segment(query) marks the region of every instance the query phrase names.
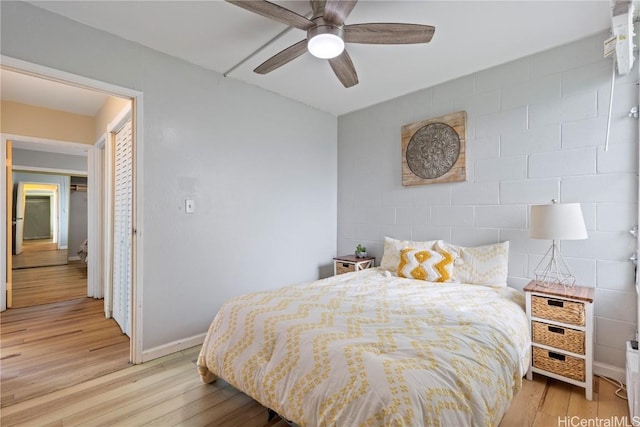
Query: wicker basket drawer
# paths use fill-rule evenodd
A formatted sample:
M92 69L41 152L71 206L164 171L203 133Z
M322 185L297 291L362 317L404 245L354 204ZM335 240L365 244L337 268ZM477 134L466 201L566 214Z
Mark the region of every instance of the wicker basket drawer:
M585 355L585 332L575 330L533 321L532 333L534 342L564 350L578 354Z
M537 368L579 381L585 381L585 360L547 350L533 346L533 366Z
M545 297L539 296L532 296L532 313L534 317L540 318L581 326L585 326L585 308L583 303Z
M342 274L352 272L356 271L355 270L355 264L351 263L347 263L336 261L336 273L338 274Z

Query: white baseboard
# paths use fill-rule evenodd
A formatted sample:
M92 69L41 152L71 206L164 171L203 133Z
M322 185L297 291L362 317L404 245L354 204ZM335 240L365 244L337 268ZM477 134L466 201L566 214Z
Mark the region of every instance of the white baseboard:
M142 363L189 348L202 344L207 333L204 333L196 335L190 337L181 339L165 344L147 350L143 350L142 355Z
M58 249L61 250L67 250L68 248L68 246L59 246Z
M71 256L73 257L68 257L68 260L71 261L78 261L82 259L78 256Z
M626 382L626 373L624 369L619 367L607 364L600 362L593 362L593 371L594 375L599 375L615 379L624 383Z

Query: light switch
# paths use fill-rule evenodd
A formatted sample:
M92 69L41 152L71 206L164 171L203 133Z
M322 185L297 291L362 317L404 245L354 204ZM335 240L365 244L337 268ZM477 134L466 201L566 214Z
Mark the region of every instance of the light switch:
M195 204L194 200L190 199L186 199L185 202L185 211L187 214L191 214L195 213Z

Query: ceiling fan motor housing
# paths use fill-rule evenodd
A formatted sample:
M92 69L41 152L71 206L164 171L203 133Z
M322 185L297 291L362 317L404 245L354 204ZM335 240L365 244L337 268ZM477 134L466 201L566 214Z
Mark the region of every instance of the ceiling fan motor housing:
M344 49L344 31L343 26L338 26L334 24L327 22L321 18L318 18L313 21L317 24L307 31L307 47L310 53L315 56L321 58L326 59L335 57L342 53Z
M228 2L257 14L284 24L307 32L307 38L288 47L274 55L255 68L254 73L266 74L286 64L308 52L318 58L327 59L331 68L346 89L358 84L358 77L353 63L345 48L345 39L350 43L373 44L405 44L428 43L433 36L436 27L419 24L387 23L368 23L345 25L345 21L359 0L310 0L312 12L311 19L270 1L226 0Z

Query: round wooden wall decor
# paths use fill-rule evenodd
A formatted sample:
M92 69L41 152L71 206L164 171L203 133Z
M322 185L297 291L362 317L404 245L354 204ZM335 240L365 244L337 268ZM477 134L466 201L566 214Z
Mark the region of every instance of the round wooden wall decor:
M460 152L460 139L454 129L445 123L431 123L420 128L411 138L408 144L406 154L407 163L412 173L424 179L431 179L440 177L450 170L458 159Z
M402 127L403 185L418 185L442 182L453 182L466 180L465 160L465 132L466 112L458 112L436 118L413 123Z

